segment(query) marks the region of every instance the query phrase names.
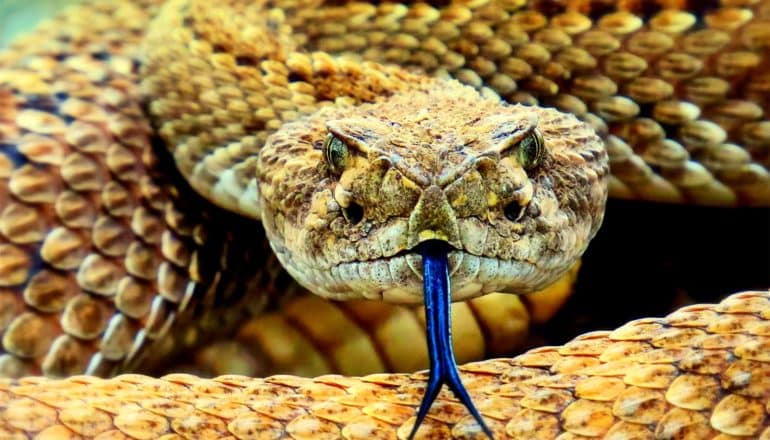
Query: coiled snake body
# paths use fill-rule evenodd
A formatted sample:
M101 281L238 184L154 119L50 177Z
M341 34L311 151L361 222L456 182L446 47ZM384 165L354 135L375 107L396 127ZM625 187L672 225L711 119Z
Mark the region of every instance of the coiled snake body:
M414 250L420 243L439 240L449 245L454 300L492 292L530 292L551 283L573 265L601 224L606 196L729 206L770 204L770 124L765 116L769 97L770 2L724 0L720 6L695 2L469 1L434 4L353 3L171 0L97 2L64 14L0 54L0 266L3 342L0 370L7 377L0 395L0 431L4 438L35 436L185 437L347 438L408 436L424 384L422 374L400 375L245 378L231 375L208 380L180 374L157 379L131 375L105 380L82 375L56 381L27 375L113 374L144 361L159 361L200 332L233 325L245 305L257 310L280 302L286 283L254 219L261 219L275 255L292 276L315 293L335 299L367 298L419 303L420 261ZM706 438L724 435L767 437L770 411L770 294L750 292L733 295L718 305L690 306L665 318L637 320L614 331L587 334L563 346L535 349L518 357L464 365L464 382L497 438ZM417 435L436 438L480 436L479 428L450 394L442 394ZM193 321L190 332L176 330Z

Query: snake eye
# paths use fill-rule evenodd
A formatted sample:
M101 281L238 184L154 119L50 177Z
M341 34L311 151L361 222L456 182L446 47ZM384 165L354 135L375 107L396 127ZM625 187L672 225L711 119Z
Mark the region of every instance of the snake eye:
M538 129L534 129L518 143L517 148L518 161L525 170L530 170L538 166L542 160L545 154L544 139L542 134Z
M350 154L347 145L337 137L332 134L329 134L326 139L324 145L324 150L326 159L332 173L336 175L342 174L348 161Z

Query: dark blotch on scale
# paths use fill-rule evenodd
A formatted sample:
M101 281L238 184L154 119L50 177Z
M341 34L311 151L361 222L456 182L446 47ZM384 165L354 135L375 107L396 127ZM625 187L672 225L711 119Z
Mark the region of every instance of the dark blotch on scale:
M37 110L45 112L54 113L58 110L58 103L48 95L26 95L26 101L21 104L22 108Z
M10 160L13 164L15 168L19 168L29 162L26 156L19 151L16 144L12 143L8 143L0 142L0 155L3 155Z
M110 53L102 50L103 51L99 51L92 53L92 57L97 60L104 61L108 61L111 57Z
M487 436L492 439L493 435L473 403L461 380L454 355L451 336L450 307L449 272L448 254L451 249L446 243L439 241L428 241L421 244L417 250L423 257L424 302L426 321L426 336L429 354L430 369L428 383L426 387L416 420L409 437L413 438L445 383L460 402L465 406Z
M694 14L699 17L701 17L706 14L713 11L717 10L722 6L722 2L719 0L684 0L683 3L686 3L682 6L682 10L684 10Z

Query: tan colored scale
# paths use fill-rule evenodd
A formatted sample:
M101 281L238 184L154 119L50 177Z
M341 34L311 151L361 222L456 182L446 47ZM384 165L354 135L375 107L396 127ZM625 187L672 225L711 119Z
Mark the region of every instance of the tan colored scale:
M464 382L497 438L736 438L766 438L770 433L769 393L770 357L754 348L767 337L770 314L770 292L745 292L732 295L719 304L686 306L665 318L650 318L631 322L615 330L586 334L562 346L538 348L516 357L471 363L461 367ZM424 372L407 375L378 374L356 378L330 375L307 379L288 376L272 376L260 380L232 374L208 379L177 373L157 378L129 374L110 379L77 376L62 380L31 378L5 381L2 386L0 424L4 437L36 435L107 436L125 438L156 438L171 434L186 438L219 437L250 438L255 435L297 438L405 438L414 422L419 393L424 385ZM443 392L418 434L419 438L469 438L479 434L478 427L449 393ZM684 331L688 333L671 346L661 341L665 335ZM756 325L741 327L736 340L733 320L751 320Z
M7 102L3 109L3 158L10 167L21 158L25 162L4 174L4 197L9 200L0 217L3 263L3 352L0 362L4 376L39 374L59 376L85 372L104 375L143 365L146 369L160 364L166 352L182 350L181 346L197 344L216 328L221 334L219 307L207 312L198 327L168 339L176 320L185 325L197 304L205 308L218 300L217 275L199 274L221 250L207 244L207 220L188 214L189 207L174 204L179 191L153 173L157 160L150 147L150 126L143 120L137 103L135 46L142 33L132 31L129 40L118 41L116 20L129 29L141 29L150 14L138 5L118 4L72 10L5 52L3 62L11 66L2 72ZM530 312L548 317L561 302L566 289L552 300L532 301L529 312L516 297L501 297L503 305L521 319L510 325L514 336L489 352L499 354L516 345L526 333ZM261 277L277 272L277 268L246 279L256 287L240 300L253 302L268 292L279 293ZM400 371L424 366L425 356L413 358L399 350L390 354L392 368ZM232 311L233 320L262 309L266 300L259 300L246 312ZM88 54L76 55L78 41L91 41ZM274 369L295 371L297 364L284 365L273 359ZM468 360L479 358L480 348L467 346ZM39 44L58 32L65 36L54 43ZM327 362L322 369L299 369L307 374L330 371ZM34 53L33 59L18 61L22 53ZM93 82L98 80L107 93L100 93ZM27 109L25 93L36 101ZM109 61L95 54L110 51ZM381 336L384 347L392 336ZM99 40L103 37L111 42L105 47ZM53 56L65 57L60 65ZM69 31L61 22L74 25ZM493 321L486 325L504 325Z
M453 4L440 9L425 5L354 5L335 8L296 8L290 1L283 12L260 18L254 8L234 3L234 12L196 22L208 9L200 4L170 18L149 41L166 41L166 45L150 43L152 72L147 86L170 97L157 101L156 116L187 114L194 127L168 121L163 131L170 138L185 136L176 153L183 172L199 191L223 205L255 215L251 196L239 195L241 201L229 200L235 194L251 194L249 161L238 165L239 159L253 153L253 142L229 144L246 132L272 131L282 122L309 111L313 103L328 92L322 83L286 81L289 74L335 68L320 59L303 68L290 58L287 68L271 64L263 64L267 77L252 74L263 57L273 55L265 47L250 53L249 40L264 20L273 23L274 31L262 36L271 50L292 50L300 46L331 53L351 53L369 60L420 67L430 72L446 72L475 87L489 87L508 100L551 105L572 113L579 104L579 114L606 136L626 146L610 155L613 172L610 188L612 196L717 205L765 205L770 200L766 134L767 93L763 94L767 49L765 25L769 8L764 1L748 2L707 11L701 19L687 9L687 2L666 2L647 7L640 2L619 2L617 9L592 22L589 2L531 2L533 10L523 2L484 1L470 4ZM240 118L199 137L194 133L207 128L219 118L205 106L191 106L188 100L205 87L211 103L224 102L252 109ZM209 67L197 62L185 67L194 80L179 87L174 80L181 66L169 69L170 77L162 72L165 58L182 55L218 60ZM275 97L272 110L259 107L265 103L242 98L259 89ZM225 19L246 25L237 32L216 36L216 24ZM656 137L641 139L631 135L639 124L658 124ZM651 147L676 158L662 165L644 154ZM209 69L221 67L226 72L213 83L199 79ZM184 32L169 38L164 29L177 28L186 13L191 20ZM234 174L217 181L218 172L232 166ZM187 162L182 157L208 157L193 169L196 159ZM644 13L653 12L647 22L635 15L646 7ZM187 49L167 41L191 42ZM707 159L720 154L720 162ZM240 87L243 93L231 94Z
M767 120L767 28L770 6L762 0L729 2L705 15L705 28L694 31L696 16L674 0L645 21L635 15L638 2L617 2L622 10L592 21L590 3L499 1L456 2L440 10L427 5L363 4L272 13L261 21L236 13L211 14L205 2L192 9L200 35L181 28L173 31L188 42L187 48L219 69L219 76L194 75L201 65L168 64L180 95L153 110L181 115L186 101L197 112L163 128L165 137L203 130L209 136L187 145L181 170L204 196L218 195L221 206L249 206L254 189L243 183L253 156L270 130L316 109L319 92L328 97L350 86L336 78L313 85L288 81L288 74L323 72L335 63L347 74L375 74L352 59L338 62L326 57L280 59L277 42L333 52L354 52L366 59L396 63L454 77L511 101L551 105L579 116L605 137L612 167L612 196L690 203L768 205L770 125ZM198 199L176 177L163 178L151 145L152 125L143 117L138 80L139 43L159 1L112 1L71 10L0 53L0 324L4 352L0 357L2 375L109 373L142 362L153 366L170 353L193 344L291 292L273 260L258 273L229 273L243 262L240 245L267 254L257 225L221 221L222 212ZM494 431L514 437L615 435L704 437L718 434L769 437L766 382L768 294L742 294L715 307L695 305L669 318L632 324L611 334L594 333L562 348L542 348L511 361L493 361L465 366L466 382ZM263 431L317 439L322 432L344 437L407 436L425 376L369 376L364 381L336 376L307 380L284 376L267 379L221 378L212 383L180 374L161 380L129 375L111 383L80 377L57 383L30 377L6 383L0 429L6 434L95 435L103 430L136 437L172 432L246 435ZM476 428L445 394L421 432L462 437ZM274 25L274 39L230 48L233 33L255 29L255 23ZM276 57L262 65L265 83L252 82L225 72L254 68L254 51ZM181 333L173 326L199 316L198 326ZM61 399L88 395L89 405L74 405ZM245 286L258 301L246 301L236 293ZM374 82L385 90L398 85L385 77ZM232 188L248 188L242 200L232 199ZM250 256L244 271L263 263ZM237 232L222 237L223 223ZM208 151L218 141L227 147ZM242 399L230 391L247 390Z
M137 32L114 48L105 47L99 36L107 38L120 20L126 30L143 28L152 10L142 10L139 5L119 4L89 8L91 36L70 35L59 23L73 23L73 34L87 17L76 8L40 30L37 41L45 41L47 32L55 31L70 41L53 44L33 44L38 52L26 52L30 57L15 62L22 52L15 45L3 53L2 94L6 97L2 109L2 159L13 166L0 181L0 232L3 353L0 357L0 371L7 376L38 374L58 376L87 372L107 375L140 362L144 348L165 337L177 318L184 321L207 296L211 307L218 303L218 264L227 267L226 244L209 245L206 239L207 220L177 202L179 191L156 174L157 160L151 148L151 130L138 105L136 82L136 45L142 34ZM269 271L263 271L251 281L262 280L259 296L270 293ZM55 74L49 78L35 67L54 61L55 56L63 57L61 64L47 67ZM78 56L78 48L86 38L95 39L84 54ZM110 92L103 96L93 85L97 80ZM263 239L255 238L255 249L263 248ZM93 53L110 53L104 61ZM97 69L104 73L85 78Z

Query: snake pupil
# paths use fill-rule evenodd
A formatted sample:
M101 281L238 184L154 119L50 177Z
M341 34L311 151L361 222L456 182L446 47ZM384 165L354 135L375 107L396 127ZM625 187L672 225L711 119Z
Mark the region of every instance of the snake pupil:
M540 164L544 154L544 140L542 134L539 130L535 129L527 136L519 142L518 149L518 154L519 162L524 169L529 170Z
M350 202L348 207L342 208L343 215L350 223L354 224L358 224L363 218L363 208L358 204L354 202Z
M338 138L332 134L329 134L325 142L325 154L332 173L339 175L342 173L347 163L349 154L348 147Z
M524 207L520 206L517 202L511 202L504 207L504 214L507 219L513 222L519 220L523 213Z

